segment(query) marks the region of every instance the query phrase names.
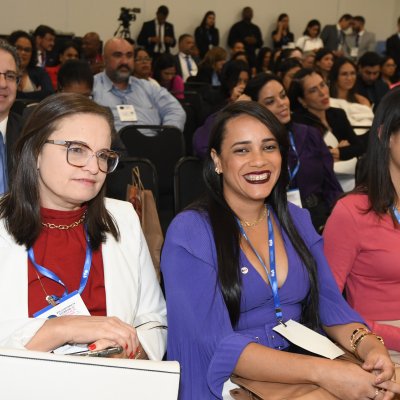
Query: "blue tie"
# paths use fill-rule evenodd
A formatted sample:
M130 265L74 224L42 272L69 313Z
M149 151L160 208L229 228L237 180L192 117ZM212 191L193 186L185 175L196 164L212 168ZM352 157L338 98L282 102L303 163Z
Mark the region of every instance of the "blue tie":
M6 192L8 188L7 181L7 170L6 153L4 141L3 136L3 135L0 131L0 195Z
M185 57L188 70L190 76L192 76L192 71L191 73L192 68L190 59L188 55L185 56Z

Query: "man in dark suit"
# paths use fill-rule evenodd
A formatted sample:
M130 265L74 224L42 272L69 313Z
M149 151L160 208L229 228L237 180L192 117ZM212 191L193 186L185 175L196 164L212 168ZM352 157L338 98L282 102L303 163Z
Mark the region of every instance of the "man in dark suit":
M37 50L37 66L45 68L43 67L49 66L49 67L57 65L58 59L56 60L54 55L52 51L53 51L55 44L56 34L54 29L48 26L44 25L39 25L35 30L33 34Z
M10 111L16 97L18 81L19 81L19 59L14 47L3 41L0 41L0 136L0 194L4 193L8 187L8 177L11 173L13 168L13 152L15 144L20 134L21 128L21 117L17 114Z
M175 46L176 42L173 25L166 21L170 10L165 6L160 6L157 11L155 19L144 23L137 39L137 43L145 48L148 53L153 57L163 53L170 53L170 48Z
M389 37L386 42L386 54L391 57L393 58L397 65L396 75L399 77L400 75L400 18L399 16L397 23L398 28L398 32Z
M186 82L188 78L193 77L197 75L198 69L197 65L198 63L196 59L192 56L195 45L195 41L192 35L188 34L182 34L179 38L178 44L179 48L179 54L175 55L176 67L176 73Z
M346 35L345 31L349 28L352 22L352 16L349 14L344 14L339 20L336 25L326 25L323 29L320 36L324 44L324 48L325 48L331 51L337 56L350 56L350 47L347 41Z
M259 27L251 22L253 18L253 9L250 7L244 7L242 11L242 20L234 24L230 29L228 37L228 44L231 49L235 42L240 41L244 43L245 49L249 59L250 66L254 66L255 62L255 54L257 49L261 47L263 43L261 31Z

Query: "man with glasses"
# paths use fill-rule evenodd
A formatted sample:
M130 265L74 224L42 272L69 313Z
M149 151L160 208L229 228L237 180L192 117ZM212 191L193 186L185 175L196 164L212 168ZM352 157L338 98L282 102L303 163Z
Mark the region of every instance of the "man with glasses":
M179 103L166 89L154 86L146 80L137 78L132 75L134 68L134 52L133 45L123 38L112 38L105 44L104 51L105 70L94 77L94 83L93 98L98 104L109 107L113 112L116 130L119 131L123 126L135 124L144 125L171 125L183 130L186 117L184 110Z
M8 177L11 173L13 166L13 159L12 154L15 143L19 137L22 126L21 117L17 114L10 111L13 104L16 98L17 88L19 80L19 60L15 48L3 41L0 41L0 195L8 190Z

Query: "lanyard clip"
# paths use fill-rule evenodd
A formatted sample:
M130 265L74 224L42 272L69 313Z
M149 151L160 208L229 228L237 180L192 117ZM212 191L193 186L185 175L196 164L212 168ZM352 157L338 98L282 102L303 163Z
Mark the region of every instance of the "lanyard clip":
M279 324L284 325L282 326L287 327L287 325L282 321L284 320L280 319L278 320Z
M54 296L50 295L48 295L46 296L46 300L51 306L55 307L58 303L55 299Z

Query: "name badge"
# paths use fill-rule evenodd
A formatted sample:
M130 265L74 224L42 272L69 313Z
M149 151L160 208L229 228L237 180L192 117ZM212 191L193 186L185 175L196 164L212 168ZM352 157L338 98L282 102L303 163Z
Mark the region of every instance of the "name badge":
M54 307L50 305L32 315L36 318L47 319L70 315L83 315L90 316L90 314L80 295L78 291L75 291L60 299L59 303ZM87 349L87 345L73 344L66 344L52 351L56 354L71 354L77 352L82 351Z
M359 51L358 47L352 47L350 52L350 56L354 58L357 58L358 56L358 51Z
M302 204L299 190L297 189L294 189L287 191L287 200L292 203L302 208Z
M90 316L90 314L80 295L77 290L60 299L58 304L54 307L50 305L32 315L36 318L46 318L48 319L68 315L85 315Z
M117 105L116 107L120 121L123 122L135 122L138 120L136 112L133 106L134 105Z
M326 337L312 330L293 320L289 320L284 324L280 324L272 329L277 332L294 344L306 350L330 359L334 359L344 354L342 350Z

